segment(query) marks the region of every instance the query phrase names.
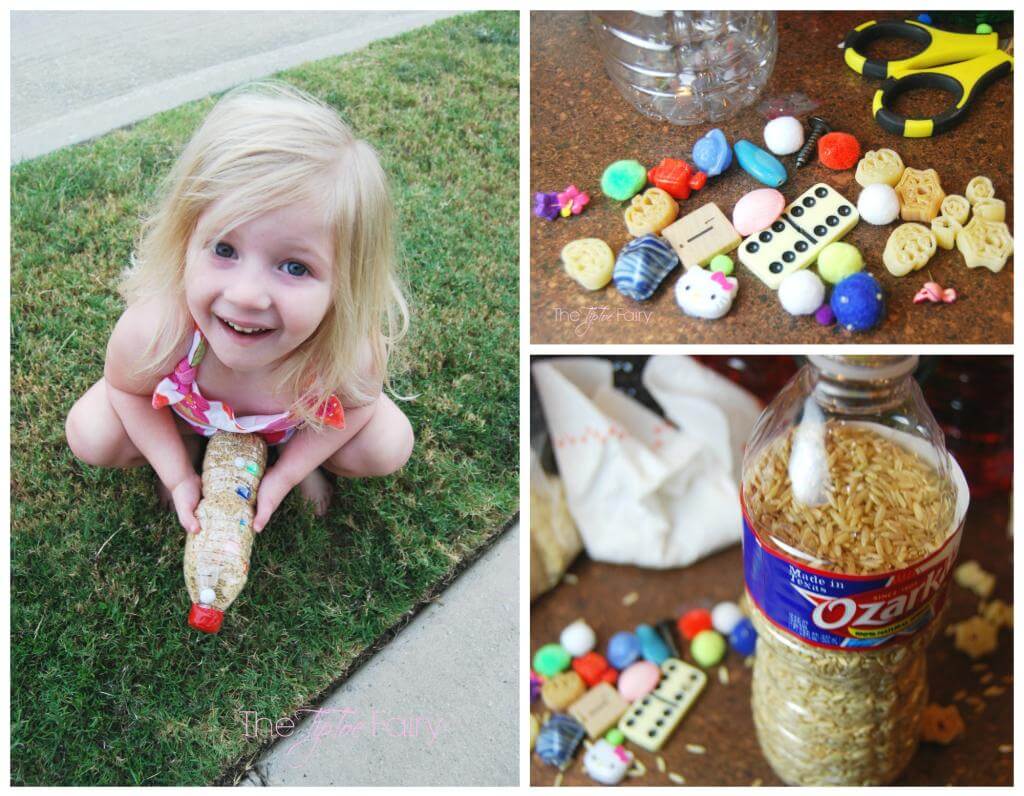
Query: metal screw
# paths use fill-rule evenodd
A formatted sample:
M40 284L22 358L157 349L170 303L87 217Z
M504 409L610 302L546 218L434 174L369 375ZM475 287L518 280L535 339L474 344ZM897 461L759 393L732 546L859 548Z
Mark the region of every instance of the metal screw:
M808 120L811 130L803 146L798 153L796 159L796 167L800 168L806 165L813 160L815 147L819 138L823 135L831 132L830 124L824 119L818 116L811 116Z

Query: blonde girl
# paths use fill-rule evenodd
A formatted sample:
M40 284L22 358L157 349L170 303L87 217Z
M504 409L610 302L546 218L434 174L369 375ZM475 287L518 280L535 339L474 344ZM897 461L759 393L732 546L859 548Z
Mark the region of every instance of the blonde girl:
M356 138L332 108L283 83L260 83L225 94L193 136L164 182L156 212L145 221L136 253L121 286L127 306L109 338L103 375L73 406L66 420L67 441L75 455L87 464L109 467L153 466L162 498L172 504L184 529L197 533L201 482L196 470L202 437L221 431L260 433L281 452L259 489L255 529L262 530L285 495L296 485L321 514L327 509L331 486L319 468L344 477L383 476L400 468L412 453L413 433L406 416L384 392L390 350L408 327L407 308L396 277L391 205L384 174L372 147Z

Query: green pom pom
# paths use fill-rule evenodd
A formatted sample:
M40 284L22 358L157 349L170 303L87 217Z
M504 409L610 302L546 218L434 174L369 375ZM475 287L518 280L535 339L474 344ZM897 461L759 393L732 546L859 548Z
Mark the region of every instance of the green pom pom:
M646 186L647 176L644 166L635 160L621 160L613 163L606 168L601 179L601 187L603 192L614 200L621 201L628 200Z
M613 746L621 745L625 739L623 733L617 728L612 728L606 733L605 738L606 741Z
M541 647L536 653L533 659L533 669L544 677L549 678L567 669L571 662L571 655L559 644L548 644Z
M980 23L976 28L976 34L990 34L994 31L990 24L984 23Z
M713 630L704 630L693 639L690 651L695 661L704 668L709 668L719 663L724 657L726 650L726 642L723 636Z
M820 276L827 282L831 284L837 284L849 275L864 270L864 261L862 255L856 247L844 242L834 242L824 247L818 256L817 263Z
M732 274L734 270L734 264L732 259L728 255L720 254L712 258L709 264L711 272L720 272L727 276Z

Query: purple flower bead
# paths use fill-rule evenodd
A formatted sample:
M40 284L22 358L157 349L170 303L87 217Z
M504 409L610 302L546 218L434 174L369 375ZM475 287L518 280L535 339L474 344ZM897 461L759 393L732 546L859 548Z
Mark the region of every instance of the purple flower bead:
M534 215L552 221L559 217L561 209L557 192L536 192L535 197Z

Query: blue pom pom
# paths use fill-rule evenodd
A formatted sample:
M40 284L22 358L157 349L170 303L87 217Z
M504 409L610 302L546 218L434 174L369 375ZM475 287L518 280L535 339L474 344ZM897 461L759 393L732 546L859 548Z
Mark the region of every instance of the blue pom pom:
M932 25L932 20L931 16L927 13L920 13L917 18L920 23L927 25Z
M840 326L850 331L866 331L877 325L881 319L884 312L884 301L882 289L877 280L866 272L858 272L846 277L837 284L833 290L830 305Z
M754 653L756 647L757 635L756 631L750 619L745 617L733 628L729 636L729 640L730 644L735 651L744 656L747 656Z

